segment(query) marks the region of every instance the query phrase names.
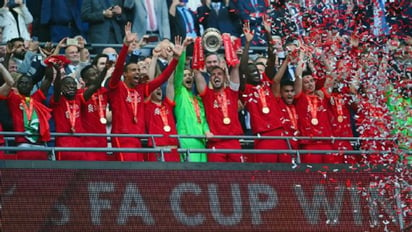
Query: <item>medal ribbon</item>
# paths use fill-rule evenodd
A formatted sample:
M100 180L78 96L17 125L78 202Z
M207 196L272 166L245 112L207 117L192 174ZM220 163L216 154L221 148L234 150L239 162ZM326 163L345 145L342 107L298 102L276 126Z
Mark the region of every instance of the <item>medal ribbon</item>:
M101 94L97 92L98 93L94 93L97 95L97 100L94 98L92 98L94 103L95 106L96 104L98 111L99 117L100 119L105 118L104 111L105 110L103 106L103 98L102 94Z
M217 95L217 99L220 106L222 110L223 116L224 118L228 118L228 105L226 93L223 91Z
M297 115L295 107L292 105L287 105L286 108L287 111L293 127L293 129L298 129L297 124Z
M169 126L168 122L167 113L168 115L166 107L162 104L160 107L160 113L161 119L163 123L164 126Z
M135 121L136 124L137 116L137 109L138 107L137 96L135 96L133 97L131 92L129 88L128 88L124 82L123 83L127 91L127 99L131 99L130 105L132 109L133 116L133 120ZM136 90L135 92L134 90L133 92L137 94Z
M192 102L194 106L197 119L198 123L201 123L200 110L199 104L197 98L194 96L192 100Z
M312 119L317 119L318 100L317 96L306 96L308 103L309 109Z
M21 101L24 111L27 117L28 123L30 123L32 117L34 104L33 103L33 99L29 97L25 97L24 100L22 97ZM29 106L27 106L27 103L29 103Z
M261 87L257 89L258 91L260 100L262 104L262 108L267 108L267 104L264 89L263 91L263 87Z
M77 110L76 109L74 100L70 100L72 101L66 101L66 105L67 111L69 114L69 120L71 127L72 131L73 130L75 129L76 119Z
M338 118L339 116L343 117L343 100L341 96L337 95L333 97L335 97L336 111L337 109Z

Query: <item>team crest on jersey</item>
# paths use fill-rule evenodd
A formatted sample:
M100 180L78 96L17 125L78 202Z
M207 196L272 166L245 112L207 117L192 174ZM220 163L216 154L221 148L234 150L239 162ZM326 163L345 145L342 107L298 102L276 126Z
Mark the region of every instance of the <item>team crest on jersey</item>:
M129 92L131 93L127 96L126 101L127 102L132 103L130 102L134 102L137 101L135 102L140 103L142 98L141 97L139 93L137 92Z
M68 119L70 119L70 115L72 111L73 112L75 113L75 118L81 117L80 116L80 108L78 104L74 104L69 106L70 107L70 111L71 111L70 113L67 109L65 112L65 117ZM74 106L74 110L73 108Z

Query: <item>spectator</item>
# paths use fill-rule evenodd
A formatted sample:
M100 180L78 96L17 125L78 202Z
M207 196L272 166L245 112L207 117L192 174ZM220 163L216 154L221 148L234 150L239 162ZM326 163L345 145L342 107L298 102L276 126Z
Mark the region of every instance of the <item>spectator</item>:
M43 25L48 26L50 31L51 41L56 43L66 37L70 37L72 38L77 35L81 35L85 38L87 38L87 24L83 22L80 16L81 14L81 5L83 0L42 0L41 5L41 10L40 23ZM49 41L50 39L44 41Z
M15 80L16 75L18 71L18 66L15 60L14 59L10 59L8 63L8 70L12 75Z
M101 53L106 55L108 56L108 60L110 60L112 62L116 63L117 61L118 56L118 52L112 47L107 47L103 49Z
M183 38L189 37L194 38L200 35L199 25L196 18L195 14L187 8L186 3L182 1L178 0L173 0L173 1L169 9L170 22L170 26L172 35L172 37L176 36L180 36ZM189 55L192 50L189 46Z
M295 13L296 9L293 5L289 3L289 0L278 0L276 1L272 1L271 6L271 11L269 12L269 16L272 20L273 24L272 29L273 34L277 36L284 37L288 36L297 31L299 21L294 21L291 14L289 10ZM299 17L299 14L293 14L293 18Z
M114 61L110 61L108 55L102 53L95 56L92 62L93 67L94 66L98 73L102 72L104 69L109 63L110 62L110 65L114 64ZM107 89L108 81L110 78L110 76L106 75L105 79L102 82L102 86L106 87Z
M89 24L89 31L88 40L92 43L118 44L122 43L122 35L124 34L122 28L126 20L126 16L123 14L122 5L120 0L107 1L93 0L83 0L81 8L81 19Z
M25 0L27 8L28 8L31 13L33 17L33 21L31 25L31 28L32 38L37 38L38 40L43 42L52 40L51 39L50 33L50 29L49 25L43 24L41 24L42 10L43 12L42 8L43 0Z
M12 39L19 37L23 38L25 40L31 40L30 34L28 30L28 24L32 23L33 17L24 3L23 0L14 0L15 6L14 4L11 8L8 0L4 0L4 4L0 10L0 25L3 29L2 43L5 43Z
M243 133L238 116L239 84L239 63L236 66L232 68L230 75L229 86L226 88L227 79L226 72L223 68L216 66L211 69L211 83L212 89L208 89L208 85L199 70L195 70L195 78L197 90L202 98L205 108L207 121L210 129L210 133L207 144L207 147L213 149L242 149L238 139L221 139L212 137L215 135L231 135L235 136L242 135ZM207 158L209 162L243 162L244 160L240 153L209 153Z
M197 8L204 4L205 1L203 0L187 0L186 3L189 9L193 11L196 11ZM167 4L168 8L169 8L173 1L174 0L167 0Z
M112 124L112 133L140 134L144 134L145 130L144 108L143 102L145 97L149 96L151 92L165 82L174 70L177 64L176 58L180 56L182 49L181 44L176 44L173 50L175 59L174 58L162 74L153 80L147 83L139 84L141 76L138 71L138 65L135 63L130 63L125 66L124 63L128 51L128 47L132 42L137 40L137 35L131 32L131 25L127 24L125 28L125 41L116 64L115 69L109 83L109 102L111 106L113 115ZM140 139L133 137L112 137L112 143L114 147L123 148L140 148L141 144ZM120 161L144 161L144 155L138 152L130 153L124 153L120 152L115 154L115 158ZM123 71L124 83L120 80Z
M145 34L150 36L149 42L153 42L162 40L166 38L169 39L171 38L171 34L170 29L167 4L165 0L124 0L124 8L130 9L134 12L132 23L133 26L132 31L138 34L138 36L143 37Z
M49 67L45 78L42 82L41 88L32 95L31 94L33 87L33 82L31 78L24 75L19 78L16 85L17 91L12 90L11 86L1 95L7 99L9 108L13 122L14 130L18 132L24 132L25 136L16 136L15 140L18 147L25 148L44 148L46 142L50 140L50 134L48 121L51 117L51 110L42 104L46 99L47 91L51 84L53 76L53 67ZM26 151L22 150L17 152L17 159L22 160L48 160L48 153L44 151ZM8 74L3 65L0 66L3 76L8 76L9 80L12 77Z
M154 57L157 57L156 68L155 76L156 75L157 75L164 71L164 70L168 65L170 60L173 56L173 55L170 50L170 47L174 45L167 39L165 39L160 42L157 45L153 50L152 52Z
M173 57L173 52L169 49L174 45L168 39L164 39L159 43L157 45L152 51L152 61L150 66L154 68L150 68L151 71L149 77L152 78L151 74L152 74L153 70L151 69L154 69L154 76L156 76L163 72L168 65L170 61ZM166 92L167 83L163 83L161 87L162 91L162 96L164 96Z
M89 51L85 46L86 42L83 37L79 36L74 37L76 38L63 38L58 44L54 52L55 55L59 54L61 49L64 48L64 55L71 63L64 67L64 74L72 76L76 81L78 85L78 89L84 87L84 82L82 82L80 75L81 70L86 66L90 64L90 55Z
M205 72L201 72L208 85L209 85L210 80L211 72L214 67L219 66L220 62L221 62L220 58L217 53L207 53L205 59Z
M65 67L65 74L68 75L69 75L76 72L76 71L79 66L80 62L80 50L78 46L72 45L70 45L65 48L65 55L67 59L71 61L71 63Z
M43 57L39 52L39 41L29 41L27 50L25 47L23 38L15 38L7 42L7 52L4 63L11 73L14 70L10 69L14 61L17 68L17 72L23 74L32 78L34 86L41 81L44 76L45 71L45 67L42 63Z
M263 74L265 71L267 62L267 58L264 56L260 56L256 58L254 62L257 67L257 68L259 72L259 73Z
M254 37L252 42L252 46L262 46L266 45L266 41L265 36L262 32L262 24L264 20L263 18L266 13L268 9L267 1L263 0L237 0L237 5L238 13L240 16L242 22L248 22L250 26L251 31L254 31Z
M236 7L232 0L207 0L205 4L197 8L197 17L198 23L202 25L204 30L210 28L214 28L218 29L222 33L228 33L233 36L240 37L241 31L241 24L240 19L236 11Z

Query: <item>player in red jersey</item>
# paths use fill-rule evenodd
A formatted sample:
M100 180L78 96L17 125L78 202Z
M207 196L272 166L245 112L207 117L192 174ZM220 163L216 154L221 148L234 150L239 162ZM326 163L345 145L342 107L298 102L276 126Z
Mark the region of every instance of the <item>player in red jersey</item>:
M274 78L274 87L273 89L276 100L281 112L280 119L283 126L283 133L282 135L290 137L296 136L300 136L298 124L298 118L294 102L295 94L294 82L289 80L282 79L290 61L290 57L287 56L276 74ZM289 149L299 149L299 143L297 139L289 139L287 141ZM290 154L279 155L279 162L291 162L292 160Z
M338 79L333 83L333 89L331 93L323 89L324 95L327 100L329 109L327 110L330 114L330 120L334 137L353 137L353 134L351 125L351 121L350 108L354 105L353 100L353 94L352 94L349 86L346 86L345 80L349 78L345 77L352 72L349 70L347 63L352 61L343 59L338 62L336 69L340 71L339 80ZM336 140L334 143L334 149L343 151L354 150L349 140ZM360 156L356 155L344 155L344 163L358 163Z
M81 74L80 72L81 77L85 83L85 88L83 91L95 85L95 84L100 86L92 95L89 100L81 103L80 110L83 127L85 133L89 133L106 134L107 131L106 126L107 122L106 111L108 105L107 90L105 87L101 87L101 83L111 73L105 68L99 73L96 67L92 65L88 65L82 69ZM107 137L97 137L89 136L84 138L83 145L85 147L93 147L97 148L102 147L107 147ZM111 157L105 152L87 152L86 160L105 161L111 160Z
M61 133L72 133L74 136L56 136L56 147L85 147L84 137L76 136L75 133L83 133L85 132L83 124L90 123L81 119L81 105L86 103L97 90L100 87L101 81L96 81L83 91L78 91L75 79L70 76L61 77L60 70L57 70L57 73L54 84L54 94L51 100L50 105L53 111L53 117L56 123L56 132ZM77 151L71 152L56 152L56 160L91 160L88 156L87 152Z
M208 88L205 79L199 70L195 70L195 78L197 89L202 99L205 108L206 116L211 134L207 143L208 148L217 149L242 149L238 139L221 139L213 138L213 135L242 135L243 133L241 125L239 121L238 114L239 69L239 64L232 68L230 75L229 86L226 86L227 78L225 70L218 66L211 68L211 74L210 81L212 89ZM243 162L243 159L240 153L209 153L207 156L208 162Z
M262 136L282 136L283 132L283 126L279 117L281 114L279 105L277 103L273 94L272 83L270 80L274 75L274 63L275 61L273 49L273 43L269 41L268 53L269 55L267 67L265 72L266 76L260 74L255 64L248 64L249 58L248 52L251 40L252 42L254 32L250 30L248 23L245 23L243 30L245 35L246 41L245 47L241 59L241 71L242 73L240 82L241 100L245 107L250 113L252 130L254 134ZM285 150L289 149L286 140L282 139L256 139L254 145L255 149L272 149ZM279 154L255 154L255 162L279 162ZM265 21L265 28L267 36L271 41L270 30L270 25Z
M299 129L302 136L315 137L332 137L333 135L330 120L330 115L328 111L327 100L324 93L332 84L334 78L331 76L327 78L324 84L325 90L316 90L316 82L310 70L303 71L304 67L303 58L305 54L305 49L303 46L300 51L300 55L298 64L296 71L295 89L296 93L296 107L298 118ZM343 163L343 156L340 154L303 154L301 157L301 163ZM301 143L302 148L306 150L335 150L331 140L311 140L302 140Z
M51 84L53 77L53 67L48 67L46 70L46 76L42 82L40 89L36 91L33 95L30 94L33 88L33 83L31 78L24 75L18 78L16 85L17 89L12 91L10 84L6 86L5 91L0 94L6 97L12 118L14 130L18 132L23 132L27 135L21 136L16 136L15 140L18 147L27 148L40 148L45 147L45 142L50 141L50 134L48 121L51 117L50 113L50 109L46 107L43 103L46 99L47 91ZM22 150L17 152L17 159L22 160L48 160L48 153L44 151L26 151ZM3 72L2 73L7 79L10 74ZM0 69L5 69L2 65Z
M147 161L157 161L176 162L180 162L180 154L177 152L178 142L177 138L173 138L168 136L177 134L175 120L173 114L173 109L175 105L172 99L174 98L173 93L173 80L171 77L166 88L166 97L162 102L162 91L160 87L154 90L150 96L150 98L145 104L145 123L146 129L149 134L162 134L164 137L156 138L148 138L148 146L152 147L173 149L169 152L165 152L163 155L155 153L149 153L147 156Z
M133 134L145 134L144 98L148 96L157 88L170 77L176 66L183 49L180 38L176 38L176 43L173 49L174 57L165 70L157 77L151 81L139 85L140 79L144 77L138 71L138 65L135 63L124 64L127 54L129 45L133 42L137 40L137 35L131 32L131 25L129 22L125 27L125 37L123 46L118 57L112 77L109 83L109 101L112 111L112 133ZM131 137L112 137L112 143L113 147L122 148L141 148L141 143L139 138ZM137 152L115 152L116 159L120 161L144 161L144 154ZM121 81L122 72L125 80Z

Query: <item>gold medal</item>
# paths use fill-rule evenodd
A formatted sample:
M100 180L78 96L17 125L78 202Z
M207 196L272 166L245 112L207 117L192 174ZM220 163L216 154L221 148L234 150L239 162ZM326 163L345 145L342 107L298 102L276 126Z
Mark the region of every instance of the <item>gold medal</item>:
M74 133L75 133L75 128L73 127L71 127L71 132Z
M133 121L136 125L137 122L137 118L135 117L133 117Z
M165 132L170 132L171 131L171 127L169 125L165 125L163 128Z
M100 118L101 125L102 124L106 124L107 123L107 119L105 118Z
M231 122L230 118L226 117L223 119L223 123L226 125L230 124Z
M317 118L312 118L311 122L313 126L314 124L315 126L318 125L319 122Z
M343 116L341 115L339 115L337 119L339 123L340 121L340 123L343 122Z
M263 107L262 110L262 111L264 114L268 114L270 111L271 110L267 107Z

